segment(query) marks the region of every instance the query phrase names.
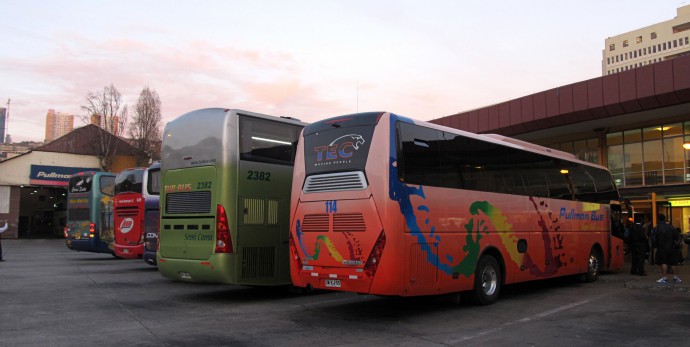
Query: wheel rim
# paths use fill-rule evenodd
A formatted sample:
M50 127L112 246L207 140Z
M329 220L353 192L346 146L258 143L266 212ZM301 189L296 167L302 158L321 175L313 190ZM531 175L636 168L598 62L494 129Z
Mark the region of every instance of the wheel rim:
M598 258L595 254L591 254L589 258L589 271L591 275L595 277L598 276Z
M498 278L497 273L495 268L491 267L483 268L482 275L482 287L485 294L490 296L494 294L496 290L498 283Z

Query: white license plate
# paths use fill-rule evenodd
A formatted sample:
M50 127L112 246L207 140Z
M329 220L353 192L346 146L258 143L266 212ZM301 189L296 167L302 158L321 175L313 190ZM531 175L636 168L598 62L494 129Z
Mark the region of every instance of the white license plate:
M129 253L129 249L124 249L123 252L124 253L128 254Z
M180 272L179 274L181 279L184 280L191 280L192 278L191 274L187 272Z
M325 281L325 286L327 287L331 287L340 288L341 286L341 281L339 280L328 279L326 280Z

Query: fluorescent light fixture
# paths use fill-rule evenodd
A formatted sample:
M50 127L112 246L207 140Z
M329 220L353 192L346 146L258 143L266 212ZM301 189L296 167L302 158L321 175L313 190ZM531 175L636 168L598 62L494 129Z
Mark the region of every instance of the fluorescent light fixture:
M569 172L569 170L565 169L561 169L560 172L562 174L568 174Z
M672 128L669 126L663 126L661 127L656 127L655 130L660 131L666 131Z
M264 138L252 136L252 138L253 140L266 142L273 143L288 145L292 145L292 143L284 141L277 140Z

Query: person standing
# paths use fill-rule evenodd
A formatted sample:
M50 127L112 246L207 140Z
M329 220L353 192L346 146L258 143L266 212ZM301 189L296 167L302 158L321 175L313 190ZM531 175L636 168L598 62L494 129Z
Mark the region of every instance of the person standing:
M674 274L673 277L673 282L678 283L682 282L680 278L677 275L675 268L679 261L678 257L677 246L680 236L674 227L666 222L666 218L664 214L659 214L658 219L658 223L654 230L654 234L657 251L655 255L656 264L661 266L662 277L656 283L669 283L668 277L669 271Z
M8 228L8 224L5 220L4 226L0 227L0 261L4 261L3 257L2 256L2 242L1 244L2 233L4 233Z
M645 237L647 240L647 260L651 266L654 264L653 255L653 247L652 243L653 239L652 234L652 222L650 216L646 215L644 217L644 222L642 226L645 232Z
M644 269L644 265L648 246L648 240L643 226L638 223L630 222L629 229L629 245L631 253L632 262L631 267L631 274L642 276L646 276L647 275Z

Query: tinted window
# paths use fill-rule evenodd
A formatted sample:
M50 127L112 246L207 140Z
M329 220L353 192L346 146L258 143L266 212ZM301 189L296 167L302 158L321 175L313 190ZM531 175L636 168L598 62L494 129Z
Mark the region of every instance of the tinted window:
M90 219L90 209L88 208L75 208L77 209L70 208L68 211L68 220L71 221L89 221Z
M101 193L108 196L112 196L114 195L114 191L115 177L113 176L101 176L100 179L100 187Z
M574 195L577 200L605 203L619 199L609 171L577 163L569 162L536 153L460 135L444 132L407 123L399 122L397 126L398 166L398 175L400 180L408 183L509 194L543 197L572 200Z
M398 146L402 151L403 155L398 157L398 169L399 177L402 181L413 184L420 184L436 186L442 186L441 181L441 166L439 145L439 134L441 133L436 130L422 127L407 123L398 122Z
M153 195L160 195L160 180L161 174L160 169L155 169L157 170L149 170L148 173L148 186L147 188L148 194Z
M239 122L239 133L240 159L244 160L289 165L294 165L295 151L299 135L302 128L301 126L272 121L240 115Z
M123 171L116 176L115 183L115 194L127 192L143 192L143 181L144 169L134 169Z
M74 176L70 178L68 186L70 193L78 193L87 192L91 191L92 185L93 175L80 176Z

